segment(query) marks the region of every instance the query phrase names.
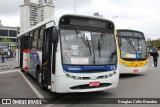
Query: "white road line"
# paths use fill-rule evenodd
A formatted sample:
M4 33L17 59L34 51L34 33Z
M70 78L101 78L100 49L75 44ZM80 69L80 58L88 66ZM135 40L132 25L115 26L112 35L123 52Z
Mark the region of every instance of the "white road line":
M19 72L24 79L28 84L30 87L35 93L39 98L44 98L42 95L31 83L24 75L20 70Z
M150 69L160 69L159 67L157 68L147 68Z
M19 70L9 70L11 71L6 71L0 72L0 74L4 74L16 72L19 72Z

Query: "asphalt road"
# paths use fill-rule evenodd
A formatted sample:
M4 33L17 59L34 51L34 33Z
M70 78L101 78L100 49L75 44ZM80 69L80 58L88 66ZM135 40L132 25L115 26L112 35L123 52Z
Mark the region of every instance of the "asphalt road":
M0 72L9 70L13 70L17 69L18 65L15 59L16 58L12 58L10 59L5 59L5 63L1 63L1 60L0 63Z
M99 92L80 93L66 94L60 94L57 98L57 95L55 99L55 94L51 92L47 91L44 91L39 88L35 81L32 77L25 73L23 73L24 77L20 74L20 73L16 71L14 72L2 73L0 71L0 98L38 98L39 96L36 92L40 93L40 95L44 98L51 98L49 99L51 102L56 100L59 104L47 105L42 105L40 106L47 107L73 107L71 106L77 107L81 107L85 106L90 107L96 107L100 106L105 107L133 107L159 107L160 105L156 104L155 105L147 104L135 104L131 105L119 104L80 104L79 103L87 102L85 98L89 98L87 100L90 98L89 102L95 102L97 101L92 98L142 98L160 98L160 58L159 61L158 68L155 68L151 65L153 65L152 58L150 58L149 63L148 72L141 74L120 75L120 79L118 87L114 89L111 89ZM74 99L77 98L81 98L81 101L74 102L78 104L60 104L62 103L64 98L73 98L73 100L70 100L70 102L76 101ZM25 81L24 76L28 79L32 86L31 86ZM32 88L30 87L35 87L36 91ZM26 106L28 105L24 105L22 106Z

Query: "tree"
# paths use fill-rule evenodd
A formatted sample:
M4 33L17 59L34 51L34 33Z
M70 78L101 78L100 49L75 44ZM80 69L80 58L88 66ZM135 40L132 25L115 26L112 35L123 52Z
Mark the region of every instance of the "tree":
M147 46L151 49L153 48L157 48L160 49L160 38L155 40L151 40L150 38L147 38L146 42Z
M7 38L2 38L4 39L0 40L0 42L14 42L12 40Z
M160 46L160 40L152 40L151 43L153 47L159 48Z

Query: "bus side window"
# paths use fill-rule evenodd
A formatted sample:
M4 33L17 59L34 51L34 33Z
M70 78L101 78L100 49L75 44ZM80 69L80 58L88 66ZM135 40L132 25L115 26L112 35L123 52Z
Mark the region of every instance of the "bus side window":
M19 38L17 38L16 43L16 48L19 49L19 42L20 42Z
M29 37L29 45L28 49L32 49L32 44L33 36L33 32L30 32Z
M37 30L33 32L35 33L34 34L32 44L32 50L37 50L37 45L38 33L40 31Z
M43 29L44 31L43 27L41 30L40 28L38 39L38 49L37 47L38 50L42 50L43 42Z

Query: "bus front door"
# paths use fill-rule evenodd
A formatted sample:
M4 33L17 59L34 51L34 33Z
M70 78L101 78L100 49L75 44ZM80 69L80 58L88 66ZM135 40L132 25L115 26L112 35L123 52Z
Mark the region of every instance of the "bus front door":
M43 80L42 80L44 85L49 89L50 89L51 83L51 57L52 47L51 49L52 44L51 40L52 28L49 28L44 30L43 49L42 59L43 63L42 62L43 66L42 64L42 70L43 72L42 71Z

